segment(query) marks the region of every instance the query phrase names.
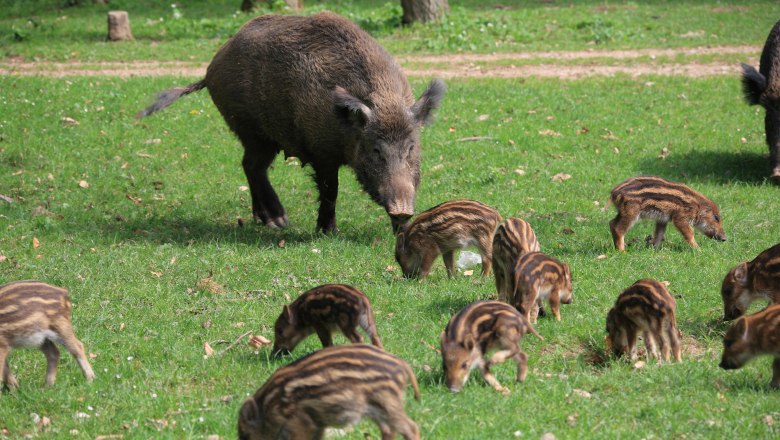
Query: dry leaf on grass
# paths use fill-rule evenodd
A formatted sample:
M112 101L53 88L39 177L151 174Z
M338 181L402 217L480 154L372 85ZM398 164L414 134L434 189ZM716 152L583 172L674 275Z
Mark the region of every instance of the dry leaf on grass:
M9 197L2 194L0 194L0 200L1 200L7 203L13 203L13 199Z
M633 366L633 368L637 369L641 369L645 367L646 363L643 361L637 361Z
M85 180L81 180L80 182L79 180L78 186L82 188L89 188L90 184L86 181Z
M207 343L209 342L204 342L204 349L205 357L207 358L213 355L214 351L212 347Z
M4 262L8 259L7 258L5 255L0 255L0 263Z
M144 141L144 144L149 145L158 145L163 141L159 138L151 138L153 139L148 139Z
M596 256L597 261L598 260L603 260L607 258L607 256L603 254Z
M463 272L463 275L466 276L472 276L474 272L473 270L467 270Z
M40 242L38 238L37 237L33 237L32 243L32 247L35 249L39 248L40 246Z
M217 283L210 277L206 277L198 281L195 287L197 290L206 291L212 294L224 294L225 290L223 286Z
M278 247L281 248L285 248L286 244L286 241L283 239L278 242Z
M658 158L663 160L664 159L671 153L668 149L664 147L662 150L661 154L658 155Z
M566 173L559 173L555 175L550 179L554 182L559 182L571 179L572 176Z
M64 126L68 127L80 125L78 121L70 117L65 116L61 118L61 122Z
M252 347L257 349L262 347L266 345L269 345L273 342L268 339L262 336L258 335L249 335L249 345Z
M592 395L591 393L584 390L577 389L573 389L573 394L583 398L589 399L593 396Z
M540 135L558 137L562 135L558 132L548 129L543 129L545 130L541 130L538 132Z

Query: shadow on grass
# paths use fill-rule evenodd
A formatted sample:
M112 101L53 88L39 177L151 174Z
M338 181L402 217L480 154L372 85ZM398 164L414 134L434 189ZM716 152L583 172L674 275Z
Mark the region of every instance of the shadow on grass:
M719 183L727 183L735 181L757 184L765 182L768 178L770 171L768 155L753 152L739 151L730 152L724 151L696 150L681 154L670 154L664 161L654 157L647 157L640 159L640 168L644 173L669 178L673 180L683 178L687 180L713 180Z
M197 243L238 243L262 247L276 247L282 239L287 244L306 243L329 237L321 233L312 230L308 232L296 227L273 229L247 220L242 226L237 223L230 225L217 221L212 222L201 219L186 219L155 216L137 221L126 221L122 220L99 222L89 233L98 232L105 238L112 242L129 240L136 241L146 241L154 243L172 243L185 245ZM377 239L377 231L369 228L362 228L339 233L329 238L336 240L343 240L369 246ZM392 234L388 228L387 234Z

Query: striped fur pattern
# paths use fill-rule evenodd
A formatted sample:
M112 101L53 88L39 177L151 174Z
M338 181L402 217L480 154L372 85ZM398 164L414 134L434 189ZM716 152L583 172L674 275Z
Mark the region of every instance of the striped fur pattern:
M351 286L340 284L328 284L316 287L305 292L289 305L285 305L275 324L274 355L289 354L303 339L316 332L324 348L332 345L332 331L338 329L353 343L363 343L363 338L357 330L358 326L367 333L373 345L383 348L377 333L372 310L368 297L361 291Z
M757 313L739 318L726 333L724 337L724 351L719 366L726 370L742 368L751 358L761 355L768 354L774 357L773 366L773 375L770 385L773 389L780 388L780 305L774 304Z
M498 381L490 371L491 366L512 358L517 364L517 381L523 382L527 374L527 356L520 348L521 338L529 332L543 340L526 318L513 307L501 301L480 301L471 304L463 309L450 320L447 326L440 336L440 340L446 386L453 392L459 392L465 384L472 369L479 368L485 381L497 391L508 392ZM489 351L495 348L499 349L488 360L486 357Z
M353 344L324 348L277 370L255 394L244 402L239 414L238 427L239 439L322 439L325 428L355 424L364 417L370 417L380 428L383 438L393 438L398 432L406 439L420 439L418 426L404 412L405 389L410 382L419 401L419 388L415 377L409 365L401 359L371 345Z
M770 304L780 304L780 243L760 253L753 261L740 263L727 274L722 284L721 293L724 305L724 320L731 320L743 315L751 302L757 299L766 298Z
M606 329L608 334L605 339L607 351L612 351L615 356L621 356L628 353L632 360L636 358L636 348L637 336L642 332L648 356L669 361L671 354L678 363L681 359L681 349L679 339L679 332L676 325L676 302L663 283L650 279L643 279L637 281L620 294L614 306L607 315Z
M529 252L540 252L540 246L536 236L530 224L524 220L517 218L508 218L496 230L493 240L493 246L492 263L499 300L507 302L511 301L512 284L510 275L512 268L518 257Z
M624 236L640 218L648 218L656 221L655 231L651 239L652 246L658 247L664 239L667 224L670 222L678 229L690 246L698 248L694 235L694 227L709 237L721 241L727 240L722 225L718 206L706 197L683 184L669 181L658 177L637 177L626 180L611 191L611 201L617 209L618 214L609 224L616 250L625 251Z
M2 382L12 388L18 387L18 383L10 368L7 357L11 350L18 347L33 347L41 349L47 360L46 386L52 386L55 382L60 353L55 344L62 344L77 360L87 380L93 380L95 375L86 357L83 345L75 336L71 323L71 306L68 290L37 281L18 281L0 286L0 365Z
M544 301L548 301L553 314L556 320L560 321L560 303L569 304L573 301L572 290L572 277L569 265L540 252L530 252L519 257L512 269L511 275L512 279L512 303L532 324L536 323Z
M492 256L492 239L496 229L502 220L498 211L478 201L466 200L453 200L441 204L419 214L411 224L400 231L396 240L396 259L406 277L415 278L423 278L427 277L437 256L441 253L449 276L455 276L454 261L454 251L471 246L478 248L482 258L482 276L487 276L490 271Z

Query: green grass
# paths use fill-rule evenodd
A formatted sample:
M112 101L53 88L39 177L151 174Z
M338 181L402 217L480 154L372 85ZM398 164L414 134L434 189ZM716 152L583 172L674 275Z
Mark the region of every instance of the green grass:
M359 0L306 0L305 14L327 9L345 15L373 34L393 54L421 53L526 51L670 47L747 44L761 46L780 12L780 5L774 0L758 1L722 2L692 0L686 1L605 2L601 1L490 1L474 0L451 2L451 10L440 24L400 27L401 10L399 1ZM170 2L114 0L107 6L94 5L85 0L83 6L64 8L64 0L37 1L1 0L0 5L0 55L7 57L22 57L29 60L158 60L209 61L217 49L253 15L237 12L239 0L177 2L173 9ZM136 42L105 43L107 10L128 10ZM259 0L255 14L271 12L290 13Z
M452 80L435 124L423 133L424 154L417 210L454 198L475 198L498 208L504 216L520 216L532 223L544 251L572 265L575 302L562 308L562 323L542 318L536 328L547 340L524 339L531 367L526 384L513 384L514 368L507 363L496 368L497 378L514 392L499 396L475 373L461 394L451 394L441 383L440 358L432 348L449 318L469 301L496 296L493 279L463 276L448 280L440 260L428 281L405 281L393 258L394 242L386 214L360 190L349 170L342 172L338 211L341 234L333 238L314 234L317 193L307 171L278 158L271 175L292 222L282 231L236 221L250 218L250 206L240 165L241 149L205 93L188 96L160 114L138 122L131 117L159 90L188 81L174 78L81 78L57 79L0 77L0 192L15 202L0 202L0 281L37 278L71 289L75 330L94 357L95 383L86 384L72 357L63 356L58 383L44 390L45 359L38 351L14 351L11 360L22 388L0 396L0 437L58 438L76 429L79 438L119 433L128 438L234 437L238 407L279 366L319 347L315 337L304 342L289 359L270 360L268 347L255 351L242 343L223 355L203 359L205 341L219 351L245 331L272 337L272 324L285 302L319 283L344 282L364 290L373 302L378 328L387 349L411 362L422 387L422 403L409 399L406 410L419 424L424 438L514 438L537 438L550 431L560 438L605 437L769 437L777 434L761 418L777 415L777 393L769 390L770 360L762 357L738 372L717 369L723 331L719 285L728 268L775 244L780 232L777 187L766 182L768 167L762 127L763 113L742 103L737 78L604 78L570 81L544 80ZM719 203L729 241L720 244L697 234L701 250L691 250L673 229L660 250L648 249L641 241L653 228L643 222L630 231L628 253L613 251L607 225L615 212L603 209L611 188L628 177L651 173L687 183ZM626 361L594 362L603 352L604 318L620 291L643 276L668 281L678 300L678 321L684 336L683 363L635 369ZM345 438L379 437L377 427L366 421ZM227 292L216 295L197 288L198 281L209 276ZM49 417L52 424L39 432L29 414ZM468 136L492 136L490 141L458 142ZM412 86L420 94L428 78L415 78ZM552 175L569 173L572 179L552 184ZM77 119L79 125L63 126L62 117ZM586 390L592 398L579 397L574 390ZM539 134L552 129L561 136Z

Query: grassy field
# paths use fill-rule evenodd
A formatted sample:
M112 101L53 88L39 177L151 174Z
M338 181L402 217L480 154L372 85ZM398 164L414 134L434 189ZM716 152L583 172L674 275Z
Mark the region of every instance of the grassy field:
M712 46L743 44L762 45L768 32L780 14L780 6L775 0L725 2L694 0L680 1L606 2L599 0L575 1L496 1L468 0L451 2L451 11L441 24L400 28L401 10L399 1L361 0L306 0L306 13L329 10L345 15L372 33L392 53L502 52L524 50L578 50L590 48L622 48ZM162 60L209 61L218 47L251 16L237 11L240 0L165 2L142 0L112 0L108 6L93 5L87 0L82 7L64 8L65 0L44 0L33 2L18 0L0 0L0 55L29 59L94 61L99 60ZM107 10L125 10L129 12L135 43L112 44L105 42ZM281 7L269 8L267 2L257 0L257 14L271 11L286 13Z
M494 280L462 275L449 280L439 259L430 278L423 282L404 280L393 257L394 240L387 215L360 190L350 170L341 171L338 209L339 235L329 238L314 233L318 197L308 169L278 158L270 175L290 216L291 226L282 231L251 224L249 195L240 165L241 148L204 92L184 98L160 114L137 122L133 117L159 90L189 82L181 78L47 78L0 76L0 192L14 202L0 201L0 282L35 278L71 289L74 327L91 355L97 381L87 385L73 358L63 353L58 383L44 389L45 360L41 352L18 350L10 358L22 388L0 394L0 438L95 438L104 434L132 438L234 438L238 407L278 367L319 347L315 337L307 340L287 359L271 359L268 346L255 351L243 342L221 355L204 358L204 342L219 352L246 331L272 338L273 324L284 303L320 283L347 283L362 289L372 300L378 328L387 350L410 362L422 387L422 402L407 401L407 411L420 426L423 438L479 439L538 438L549 431L559 438L776 438L780 395L768 389L772 361L764 357L732 373L717 368L724 330L719 285L728 269L778 242L779 188L766 181L769 169L763 131L763 112L742 103L738 78L627 77L578 79L453 80L434 124L423 132L422 182L417 199L417 211L454 198L474 198L495 207L506 217L519 216L532 223L544 251L572 265L575 303L562 307L562 322L541 318L537 326L545 342L529 337L522 342L531 364L526 384L513 384L514 368L508 362L495 368L497 378L513 392L505 397L485 386L476 371L462 393L452 395L442 384L438 336L453 313L474 300L495 297ZM696 233L701 249L692 251L673 228L658 251L643 244L653 225L642 222L629 232L627 253L614 251L607 225L615 210L605 207L612 186L635 175L657 175L689 184L719 204L729 240L720 244ZM678 323L683 335L683 363L635 368L633 362L604 358L603 345L605 315L621 290L645 276L667 281L678 302ZM730 44L761 45L775 16L762 9L770 3L750 2L723 13L708 12L723 5L712 2L688 2L691 29L715 29ZM49 41L33 32L23 42L2 41L5 54L56 60L71 42L53 25ZM207 60L227 35L159 41L160 59L179 59L178 49L198 47L197 60ZM506 14L560 14L563 18L599 8L604 2L586 2L581 5L510 7ZM669 18L683 6L666 2L648 5L620 4L604 12L629 17L660 9ZM660 31L639 39L608 42L609 47L664 47L698 42L680 39L660 40ZM413 35L430 31L414 28L379 35L387 46L414 52ZM80 59L112 58L101 41L103 18L92 42L76 44ZM156 57L138 19L137 42L125 45L128 54L140 59ZM2 29L35 12L21 2L8 2ZM340 439L379 438L377 426L365 421ZM212 14L231 33L246 17L226 18L196 2L192 10ZM89 15L93 6L57 11L41 8L40 17ZM333 3L357 14L370 14L369 2ZM586 41L559 38L559 48L588 48ZM149 16L171 11L145 2ZM430 78L410 79L418 95ZM465 2L477 14L498 14L493 7L479 9ZM34 415L51 420L47 427L37 423ZM558 173L570 174L571 179L553 182ZM732 28L746 20L755 25Z

